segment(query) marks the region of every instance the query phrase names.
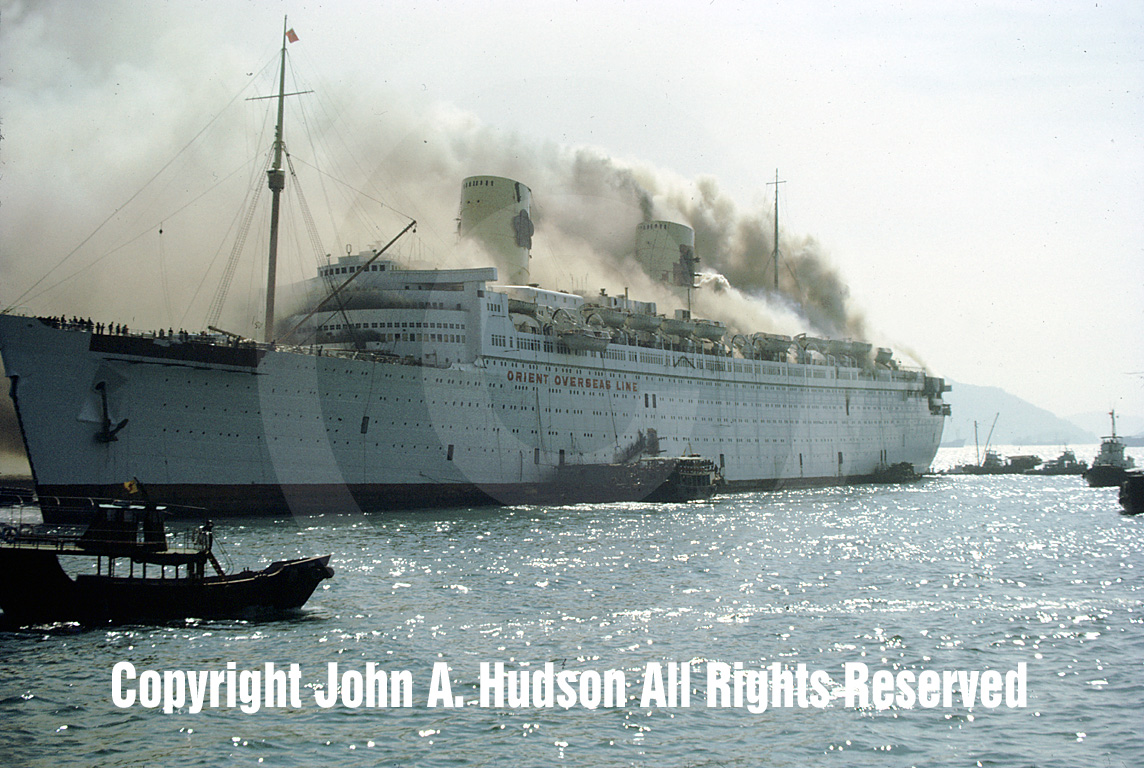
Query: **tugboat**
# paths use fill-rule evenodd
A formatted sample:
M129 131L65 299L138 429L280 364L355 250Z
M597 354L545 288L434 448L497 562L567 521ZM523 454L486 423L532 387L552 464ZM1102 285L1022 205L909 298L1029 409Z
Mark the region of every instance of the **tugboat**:
M1136 465L1131 457L1125 455L1125 444L1116 434L1115 410L1111 410L1110 414L1112 427L1112 434L1103 438L1098 456L1094 459L1092 465L1084 474L1084 478L1091 487L1112 487L1119 486L1127 479L1128 471Z
M686 455L674 459L674 467L664 483L643 500L648 501L681 502L708 498L717 493L723 482L723 478L715 461L695 455Z
M148 503L107 500L96 503L86 530L56 526L0 524L0 607L6 628L67 621L88 625L131 623L158 623L189 618L238 618L264 614L278 614L301 608L321 581L332 576L328 555L276 562L261 571L226 574L212 551L213 535L210 521L169 541L164 522L164 509ZM94 572L71 576L61 567L59 556L94 558Z

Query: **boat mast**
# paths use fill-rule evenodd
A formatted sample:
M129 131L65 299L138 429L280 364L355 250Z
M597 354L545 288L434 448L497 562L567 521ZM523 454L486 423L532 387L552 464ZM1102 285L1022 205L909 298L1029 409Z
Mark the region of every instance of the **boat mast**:
M996 424L999 417L999 411L995 416L989 432L987 438L985 449L986 456L982 461L982 465L987 458L988 458L989 448L994 430Z
M264 329L264 340L271 343L274 339L273 334L275 318L276 267L280 200L280 194L285 185L285 173L281 166L284 143L283 138L284 94L287 35L286 18L284 16L281 57L277 118L274 147L274 156L272 166L268 172L268 182L272 195L271 221L267 276L266 310Z
M785 183L785 180L780 182L778 170L776 168L775 179L774 183L768 183L768 187L773 184L775 188L773 235L773 250L772 254L774 271L774 290L778 293L779 287L779 268L778 264L779 254L779 184Z

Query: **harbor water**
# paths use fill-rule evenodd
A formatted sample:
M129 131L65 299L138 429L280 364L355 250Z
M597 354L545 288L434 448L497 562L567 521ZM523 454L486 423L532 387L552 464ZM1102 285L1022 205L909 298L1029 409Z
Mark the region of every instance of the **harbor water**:
M91 766L379 766L445 765L584 766L1136 766L1144 763L1139 716L1144 706L1144 520L1121 515L1114 488L1091 489L1077 476L933 476L911 484L821 488L720 496L708 502L462 509L280 520L237 519L217 524L216 538L235 567L261 567L275 559L330 552L336 573L296 616L259 621L190 621L164 626L43 627L0 633L0 753L10 765ZM846 666L888 672L908 688L924 671L1007 674L1005 697L987 707L981 685L971 707L955 689L949 702L931 706L892 696L887 707L844 697ZM711 670L734 671L736 663L745 671L824 671L829 696L758 700L711 697ZM240 683L234 706L227 703L226 672L264 671L297 669L297 700L247 703ZM567 708L546 697L545 671L583 683L619 671L626 683L623 701L595 701L590 683ZM482 699L482 663L536 674L527 707ZM214 705L162 699L147 670L172 682L188 672L217 672L223 689ZM412 700L366 703L355 684L372 664L395 681L407 672ZM972 459L973 448L940 451L937 468ZM661 697L645 698L654 669L663 670ZM332 663L343 687L326 707ZM687 686L670 684L684 662L691 671ZM1021 700L1011 689L1022 669Z

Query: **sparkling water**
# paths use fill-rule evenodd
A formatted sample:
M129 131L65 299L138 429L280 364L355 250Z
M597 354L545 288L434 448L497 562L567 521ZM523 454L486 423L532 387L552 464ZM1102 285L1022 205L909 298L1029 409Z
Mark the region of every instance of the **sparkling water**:
M1144 764L1139 712L1144 711L1144 520L1120 515L1115 489L1089 489L1079 477L946 476L904 485L878 485L725 495L708 502L465 509L283 520L230 520L216 525L216 538L235 567L260 568L275 559L332 552L335 571L298 615L271 621L225 621L88 629L59 626L0 633L0 752L8 764L246 766L504 765L523 766L1134 766ZM918 699L846 700L845 665L905 681L914 693L923 671L976 673L972 708L955 687L950 706L921 706ZM162 700L158 680L214 671L220 684L216 705ZM750 698L760 670L794 677L800 667L827 677L823 701L783 690ZM1024 664L1025 701L984 705L985 671L1014 674ZM253 695L252 671L265 676L267 664L296 675L296 701ZM482 702L482 662L530 682L526 707L515 684L497 707L491 681ZM754 673L735 698L711 699L711 670L734 671ZM367 706L361 685L369 669L384 675L394 696ZM598 684L618 671L626 682L623 701L604 701ZM575 698L567 708L554 700L553 679L563 671ZM136 697L128 707L116 698L113 670L129 661L135 677L121 677L118 695ZM233 677L234 707L226 702L228 664ZM330 697L330 664L341 687ZM650 693L649 669L663 672ZM412 706L401 706L404 679Z

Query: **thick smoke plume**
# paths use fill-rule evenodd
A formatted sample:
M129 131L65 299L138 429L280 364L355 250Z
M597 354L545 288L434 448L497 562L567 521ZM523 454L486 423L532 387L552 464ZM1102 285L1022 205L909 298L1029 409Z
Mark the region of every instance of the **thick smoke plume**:
M9 6L2 34L6 58L23 64L17 75L2 82L5 144L19 143L21 153L3 153L4 243L0 266L5 278L0 304L39 314L80 315L142 328L205 326L240 225L243 196L264 185L272 102L244 100L274 92L276 55L257 62L238 49L213 49L209 58L179 29L137 41L82 5ZM723 291L693 291L693 309L747 333L759 330L864 337L866 331L838 272L813 238L782 235L778 295L773 292L771 209L743 209L710 178L687 179L643 162L618 159L596 148L566 146L505 133L447 105L388 90L373 81L318 83L290 69L288 88L315 93L288 100L286 141L318 230L311 237L300 224L302 199L288 187L279 274L284 287L312 277L316 260L388 240L411 216L419 221L418 237L394 250L407 264L468 264L468 252L456 245L455 228L461 181L467 175L492 174L515 178L533 189L533 278L551 287L594 292L601 288L656 300L663 312L685 305L686 297L642 277L633 259L637 223L659 218L692 226L702 270L726 276ZM219 325L252 335L260 333L268 194L262 190L243 259L233 275ZM287 286L278 297L285 307L294 299Z
M862 315L852 305L846 285L817 242L810 237L784 237L780 243L779 292L772 291L773 210L743 210L709 177L689 180L647 164L620 160L598 149L538 142L497 130L464 113L437 104L431 115L410 125L389 125L407 138L385 156L372 180L378 187L383 179L402 178L424 220L452 221L456 214L460 180L469 175L504 175L527 184L533 191L533 218L536 225L532 267L533 279L549 287L592 292L599 288L658 300L661 311L684 305L684 296L644 279L633 257L637 224L662 218L687 224L696 231L696 250L704 270L724 276L724 281L705 280L693 295L694 309L743 331L816 332L837 337L866 338ZM449 246L444 257L477 264L481 257L470 259Z
M707 264L725 276L730 284L739 290L794 309L817 330L836 337L866 338L862 315L851 306L848 288L817 242L811 237L780 236L778 294L774 292L774 268L772 256L774 247L773 209L742 211L733 200L720 191L716 180L705 176L690 185L679 186L655 193L663 207L678 213L696 232L696 250Z

